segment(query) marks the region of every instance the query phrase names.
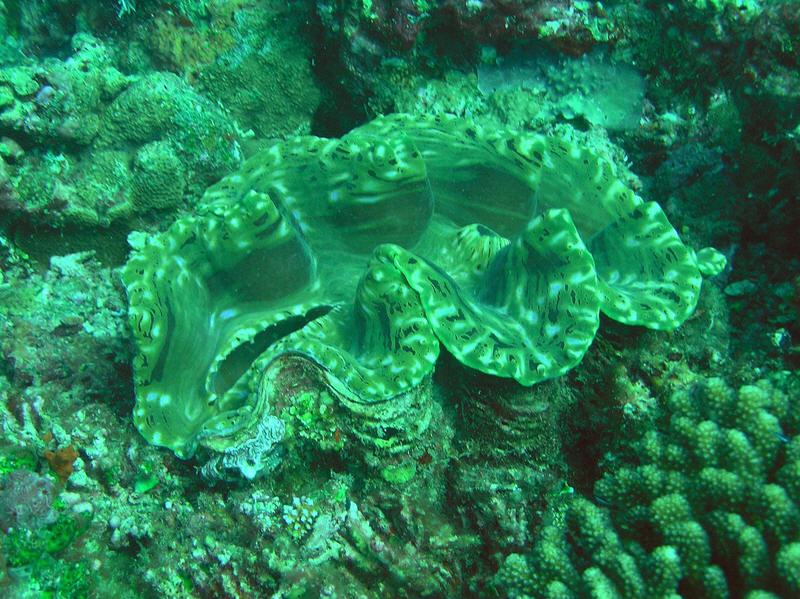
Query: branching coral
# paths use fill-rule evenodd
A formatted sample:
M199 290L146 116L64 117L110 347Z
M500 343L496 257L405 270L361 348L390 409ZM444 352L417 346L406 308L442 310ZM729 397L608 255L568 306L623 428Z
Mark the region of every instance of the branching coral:
M763 598L797 596L800 591L800 509L800 404L798 379L782 374L773 379L743 386L736 393L719 378L704 380L674 394L667 403L669 420L630 443L630 459L618 461L595 486L596 504L580 496L571 500L563 514L565 526L544 525L529 555L509 554L494 581L512 597L731 597Z

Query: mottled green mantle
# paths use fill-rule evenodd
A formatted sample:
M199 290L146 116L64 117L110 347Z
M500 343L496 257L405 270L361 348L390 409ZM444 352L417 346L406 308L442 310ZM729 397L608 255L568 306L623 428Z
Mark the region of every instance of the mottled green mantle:
M260 375L278 355L298 354L319 365L331 390L346 401L366 406L382 404L418 385L432 371L442 343L465 366L528 385L563 374L579 362L596 334L600 311L624 323L665 330L680 325L695 308L703 273L718 272L725 260L710 248L697 255L683 244L656 202L644 202L615 178L612 165L591 152L555 138L510 131L486 132L458 118L390 115L357 128L341 139L302 137L277 144L250 159L242 169L208 190L195 216L178 219L165 234L144 239L133 235L135 250L123 273L130 300L130 316L139 351L134 364L137 393L134 421L146 438L187 458L199 443L219 450L241 441L240 433L268 413L271 399L257 392Z

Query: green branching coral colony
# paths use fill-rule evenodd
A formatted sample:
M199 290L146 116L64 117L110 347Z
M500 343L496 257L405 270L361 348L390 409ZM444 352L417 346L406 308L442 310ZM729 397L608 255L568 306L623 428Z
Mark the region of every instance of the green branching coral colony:
M248 477L259 471L251 456L266 452L285 432L279 417L281 394L273 366L293 360L316 372L332 396L366 423L387 416L399 431L398 418L417 419L420 410L400 408L433 370L442 345L466 367L528 385L562 375L579 363L597 333L600 312L622 323L658 329L676 328L694 311L703 276L716 274L724 265L724 258L710 247L697 252L685 246L657 203L643 201L615 177L612 163L558 138L500 130L487 131L459 118L392 115L376 119L338 139L300 137L274 145L248 160L242 168L208 190L193 216L181 218L160 236L131 236L135 250L123 273L138 350L134 365L137 396L134 419L141 432L151 442L189 458L202 445L235 462L239 454L249 455ZM420 422L408 422L405 431L420 430Z

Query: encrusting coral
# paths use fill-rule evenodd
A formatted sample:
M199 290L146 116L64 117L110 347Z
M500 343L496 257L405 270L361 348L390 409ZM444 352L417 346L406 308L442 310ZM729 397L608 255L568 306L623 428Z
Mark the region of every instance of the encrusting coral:
M389 115L355 129L341 139L298 137L268 148L207 191L195 215L182 218L159 236L131 235L135 250L122 274L130 301L130 319L139 351L134 363L137 398L134 421L146 439L188 458L201 445L233 457L237 447L248 447L287 396L275 392L274 365L295 358L317 367L323 384L353 413L373 421L385 411L392 413L391 426L380 427L383 443L415 426L394 409L408 402L407 419L413 419L427 400L415 392L433 369L442 344L464 366L529 385L564 374L579 362L596 335L600 311L623 323L664 330L679 326L695 309L703 274L716 274L724 265L724 258L710 247L697 253L684 245L657 203L643 201L615 177L612 164L592 152L556 138L507 130L487 131L459 118Z
M674 393L667 402L665 420L629 443L626 457L613 456L607 472L595 486L595 503L577 494L553 517L563 519L564 527L550 523L542 528L529 553L508 555L493 582L510 597L599 597L650 598L685 597L766 599L799 596L800 587L800 411L798 377L781 373L734 391L720 378L703 379Z

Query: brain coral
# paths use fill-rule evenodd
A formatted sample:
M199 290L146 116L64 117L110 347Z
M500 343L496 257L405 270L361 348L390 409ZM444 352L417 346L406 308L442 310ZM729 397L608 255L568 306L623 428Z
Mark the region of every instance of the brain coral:
M390 115L361 126L340 139L300 137L273 145L207 191L195 215L180 219L158 236L132 235L135 250L123 272L138 353L134 363L137 400L133 418L144 437L187 458L200 445L228 453L238 443L253 444L276 399L263 391L262 375L277 358L295 356L316 367L333 394L366 413L416 388L432 370L442 345L465 366L527 385L564 374L579 362L596 335L600 311L625 324L668 330L682 324L696 305L703 275L718 272L725 260L710 247L697 253L684 245L657 203L643 201L616 179L610 162L560 139L505 130L487 131L458 118Z

